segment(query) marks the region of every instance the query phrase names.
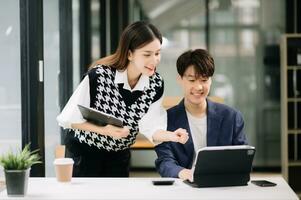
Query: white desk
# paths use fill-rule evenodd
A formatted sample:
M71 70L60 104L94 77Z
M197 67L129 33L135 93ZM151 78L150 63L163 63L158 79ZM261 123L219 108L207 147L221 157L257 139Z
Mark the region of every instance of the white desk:
M55 178L29 178L28 192L27 196L23 198L8 198L5 190L0 193L0 199L21 199L58 200L72 200L82 199L89 200L101 199L112 200L122 199L133 200L164 200L168 199L177 200L183 199L187 200L204 199L212 199L216 200L221 199L237 199L241 200L250 199L262 199L266 200L270 199L277 200L297 200L298 198L282 177L261 177L277 183L277 186L273 187L262 187L256 186L250 183L248 186L236 187L199 188L193 188L187 185L177 178L173 186L153 186L151 182L155 178L73 178L71 183L58 183Z

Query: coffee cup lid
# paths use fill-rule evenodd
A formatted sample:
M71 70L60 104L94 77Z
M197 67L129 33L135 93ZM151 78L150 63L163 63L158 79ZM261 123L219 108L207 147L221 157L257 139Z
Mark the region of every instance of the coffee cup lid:
M56 165L61 165L74 164L74 162L72 158L59 158L55 159L53 164Z

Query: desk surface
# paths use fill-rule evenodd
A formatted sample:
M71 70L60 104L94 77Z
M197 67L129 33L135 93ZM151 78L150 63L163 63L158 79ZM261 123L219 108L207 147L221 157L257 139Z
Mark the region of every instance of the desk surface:
M187 200L202 199L232 199L238 199L242 200L247 199L254 199L293 200L297 200L298 198L282 177L261 177L267 180L278 183L276 187L260 187L249 183L249 186L233 187L201 188L193 188L187 185L177 178L173 186L154 186L151 181L155 178L73 178L71 183L58 183L55 178L30 178L29 181L27 197L19 198L7 197L5 190L0 193L0 199L35 199L44 200L68 199L72 200L81 199L89 200L100 199L129 199L133 200L137 199L142 200L160 200L171 199L176 200L183 199ZM256 180L255 178L251 180Z

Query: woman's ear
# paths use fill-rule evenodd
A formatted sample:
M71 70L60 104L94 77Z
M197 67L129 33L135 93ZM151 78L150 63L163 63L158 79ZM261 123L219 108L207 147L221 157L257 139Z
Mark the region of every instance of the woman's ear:
M129 50L128 53L128 60L131 61L132 61L133 57L133 54L131 50Z

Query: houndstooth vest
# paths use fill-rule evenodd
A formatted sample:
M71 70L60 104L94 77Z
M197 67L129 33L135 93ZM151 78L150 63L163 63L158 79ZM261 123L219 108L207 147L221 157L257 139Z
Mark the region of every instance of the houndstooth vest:
M108 151L117 151L129 148L134 142L139 131L138 124L140 120L147 112L150 106L154 101L156 93L163 85L163 81L160 75L157 73L150 77L150 81L149 88L147 88L143 91L141 96L131 105L127 106L118 90L118 86L114 82L116 70L106 66L100 65L89 71L90 87L90 107L94 108L116 117L123 121L123 125L128 127L130 130L130 134L125 138L115 139L110 136L100 135L93 132L77 130L76 128L74 131L74 137L79 140L79 142L88 144L90 146L95 146L100 149L104 149Z

